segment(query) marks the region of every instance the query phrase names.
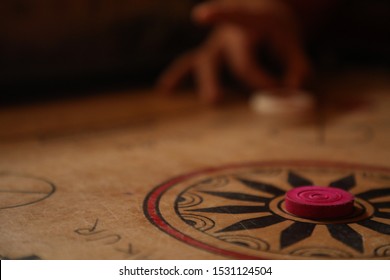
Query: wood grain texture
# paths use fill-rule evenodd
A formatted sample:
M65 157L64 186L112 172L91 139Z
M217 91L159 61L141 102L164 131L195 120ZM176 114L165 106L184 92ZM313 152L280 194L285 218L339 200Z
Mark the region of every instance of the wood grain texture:
M169 99L158 96L151 90L131 92L116 92L57 102L2 108L0 114L0 254L4 258L21 258L32 256L44 259L223 259L232 257L191 246L161 231L146 218L143 207L146 196L157 186L175 177L198 170L235 163L277 161L311 161L344 162L390 168L390 85L387 73L349 73L318 82L320 106L312 120L302 123L266 119L250 111L245 99L234 100L219 108L204 107L192 94L185 94ZM337 224L314 228L289 221L274 226L268 234L282 236L298 229L302 233L293 240L286 241L282 247L306 238L311 234L333 237L332 246L340 246L346 242L338 233L351 231L358 245L359 239L353 232L370 232L373 223L382 223L381 243L367 245L362 249L357 245L348 249L358 254L359 250L377 248L390 241L387 231L390 225L388 198L368 193L360 199L371 199L381 211L382 217L352 225L346 229ZM218 195L216 190L202 190L204 195L225 201L237 196L234 189ZM246 211L246 215L256 208L236 208L219 208L218 211ZM247 200L256 203L256 192L240 196L241 201ZM342 178L334 177L333 182L352 183L347 173ZM295 258L290 255L268 255L264 257L279 258ZM288 180L299 181L298 174L285 175ZM370 191L371 183L359 188L360 192ZM218 213L210 213L210 218L221 219ZM369 182L389 180L378 176ZM312 245L321 245L319 240L310 240ZM234 243L224 249L233 251ZM220 221L228 227L229 221Z

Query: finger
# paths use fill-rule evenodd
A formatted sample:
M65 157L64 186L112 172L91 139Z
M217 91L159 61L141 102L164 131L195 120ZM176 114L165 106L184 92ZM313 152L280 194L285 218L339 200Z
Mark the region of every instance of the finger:
M189 74L194 66L194 59L195 55L191 52L180 57L176 60L161 74L157 82L157 87L160 92L166 94L171 94L175 88L179 85L181 81L185 76Z
M291 54L291 57L287 63L286 71L284 77L283 82L286 87L293 88L303 88L306 83L310 75L310 66L309 61L306 56L302 53L298 52L298 53Z
M254 88L269 88L276 87L279 83L273 78L264 70L258 65L254 49L240 34L236 34L236 37L232 38L227 42L226 47L226 54L228 63L232 71L240 80L244 82L248 85Z
M195 21L199 23L203 23L207 24L214 23L220 19L224 18L226 19L228 18L238 20L239 17L237 15L238 11L229 5L226 5L222 3L214 2L210 2L212 3L207 3L201 4L195 7L192 12L192 17Z
M206 52L198 54L195 64L195 68L196 80L200 96L203 101L210 104L214 104L221 100L223 94L221 85L220 85L218 73L219 73L219 58L216 54Z
M241 24L245 24L250 25L255 23L258 24L261 19L260 15L254 11L257 11L249 8L245 5L240 5L236 2L225 2L221 1L219 2L214 2L201 4L195 7L192 12L192 17L195 22L202 24L212 24L220 22L227 22Z
M309 76L310 72L310 65L308 57L306 55L297 35L293 36L284 34L278 34L272 38L272 43L277 54L281 58L281 62L285 65L284 70L283 85L290 88L302 88L307 80Z

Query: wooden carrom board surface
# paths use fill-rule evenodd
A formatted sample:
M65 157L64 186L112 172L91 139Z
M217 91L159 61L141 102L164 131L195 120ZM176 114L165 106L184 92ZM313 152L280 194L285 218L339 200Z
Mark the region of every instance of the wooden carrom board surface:
M388 73L378 72L340 74L318 81L319 108L312 120L305 122L269 119L251 112L244 98L231 101L217 108L210 108L199 103L193 94L184 94L169 98L161 97L151 90L131 92L109 92L105 94L44 103L1 108L0 113L0 256L5 259L292 259L390 259L390 81ZM355 195L355 211L350 216L334 220L307 220L290 215L284 208L284 194L291 188L311 184L343 188Z

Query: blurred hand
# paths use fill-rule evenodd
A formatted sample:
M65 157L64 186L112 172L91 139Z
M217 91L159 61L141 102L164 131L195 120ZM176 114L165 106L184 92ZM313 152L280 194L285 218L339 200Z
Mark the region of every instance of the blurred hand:
M309 72L309 64L301 43L299 28L293 12L282 0L216 0L201 4L195 7L192 14L194 21L200 24L213 25L214 29L207 40L202 45L178 58L160 77L159 86L162 91L172 93L184 76L192 72L194 75L200 96L206 103L217 103L223 95L223 88L219 79L219 73L221 65L227 65L235 76L246 85L254 89L268 89L276 87L298 88L302 86ZM277 79L269 74L263 65L259 65L257 55L259 46L264 44L268 46L281 64L283 71L282 78Z

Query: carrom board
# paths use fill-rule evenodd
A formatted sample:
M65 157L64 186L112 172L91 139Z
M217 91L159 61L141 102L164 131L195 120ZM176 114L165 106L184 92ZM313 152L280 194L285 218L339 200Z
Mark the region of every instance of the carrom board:
M172 98L162 97L152 90L119 92L41 103L1 108L0 115L0 253L2 259L390 259L390 80L386 72L353 72L319 80L316 93L319 103L317 112L307 121L282 120L260 116L250 110L244 98L230 100L220 107L214 108L201 105L193 94L180 94ZM291 215L284 209L284 195L288 190L303 185L333 186L351 192L355 197L354 213L346 217L330 220L308 220Z

